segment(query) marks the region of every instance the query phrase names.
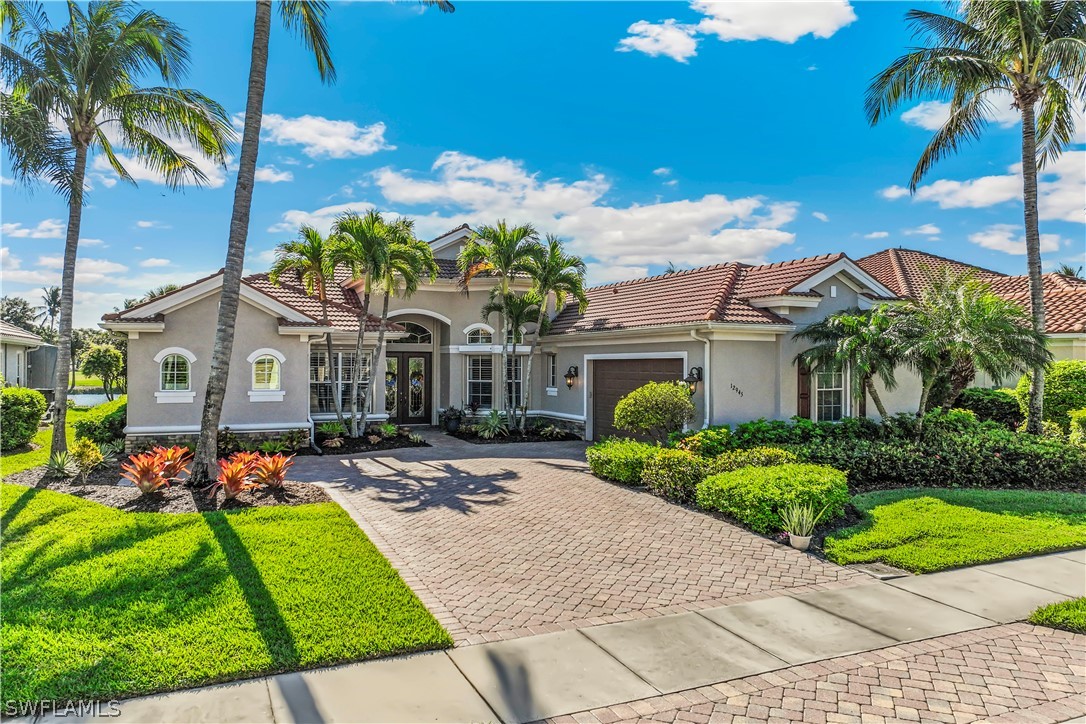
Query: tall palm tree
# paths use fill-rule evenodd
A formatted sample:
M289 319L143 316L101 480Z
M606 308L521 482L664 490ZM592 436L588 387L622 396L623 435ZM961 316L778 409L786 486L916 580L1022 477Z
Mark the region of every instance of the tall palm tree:
M38 313L34 320L48 321L48 328L55 331L56 325L56 319L60 313L61 305L61 289L57 286L43 287L42 305L36 308Z
M1084 267L1081 265L1077 267L1067 263L1061 263L1055 270L1055 272L1062 275L1080 279L1083 279L1083 271Z
M518 397L515 391L515 367L517 363L517 347L521 339L520 331L524 326L537 320L541 313L543 306L542 299L533 291L521 294L511 291L503 295L494 291L482 309L482 317L485 322L491 315L498 314L502 316L508 329L512 332L511 341L502 345L503 354L502 365L504 372L504 394L507 405L516 412L520 411L526 418L527 405L526 382L523 376L521 382L521 393ZM516 416L508 423L511 429Z
M276 286L280 285L282 277L287 274L296 274L307 294L317 297L322 307L322 322L325 327L330 327L328 308L327 285L334 282L335 263L333 258L334 244L316 229L308 225L301 225L295 240L279 244L276 249L276 259L269 274L269 280ZM334 386L338 379L331 333L325 333L326 350L333 388L334 407L338 422L345 427L341 398Z
M965 143L980 137L990 115L993 101L1001 94L1009 94L1022 118L1021 148L1025 233L1033 330L1043 333L1045 322L1037 197L1037 169L1054 160L1074 139L1076 114L1086 100L1086 2L990 0L962 3L959 17L912 9L906 15L908 22L928 43L901 56L872 80L867 92L866 111L871 124L879 123L904 101L932 95L950 100L950 116L922 153L908 186L912 192L937 161L958 151ZM1027 429L1041 433L1044 368L1039 366L1032 370Z
M896 388L895 368L903 362L902 342L897 338L902 327L896 324L897 316L894 309L888 305L880 305L868 310L856 308L841 310L807 326L796 334L796 339L809 342L814 345L796 355L795 362L805 364L812 368L822 365L840 365L850 370L853 387L852 394L857 398L865 394L870 396L881 418L888 418L888 412L874 383L876 377L889 392Z
M577 301L579 310L583 315L589 303L584 290L586 266L581 257L565 253L561 239L548 233L545 242L531 252L525 262L525 272L532 282L532 291L541 302L536 321L535 333L530 345L525 376L525 412L520 421L522 431L526 426L526 411L530 408L532 388L531 380L535 351L550 322L551 317L549 312L550 302L553 296L555 315L565 306L567 298L571 297Z
M217 163L224 163L233 133L225 109L197 91L174 87L188 69L188 43L180 28L154 12L140 9L126 0L111 0L87 5L67 4L67 25L55 30L39 5L4 3L4 20L8 30L2 50L5 122L14 122L18 128L3 131L2 139L13 160L13 173L44 172L59 193L67 197L69 209L62 273L54 401L55 417L51 451L66 451L67 372L70 362L75 269L85 193L86 168L91 152L100 152L120 178L135 183L114 147L126 148L140 162L162 175L167 185L174 189L190 181L200 186L208 180L195 161L175 148L177 141L186 142ZM55 121L65 132L52 134L42 141L30 138L34 132ZM139 85L147 73L156 73L165 85L148 87Z
M358 438L364 431L371 384L362 389L361 407L362 411L360 422L358 411L358 396L366 328L373 293L388 264L390 247L401 232L392 224L387 223L379 212L372 209L364 215L347 213L339 217L333 226L334 249L332 253L333 265L346 267L354 281L361 282L362 297L358 319L358 329L350 391L351 435ZM374 372L372 367L368 372L372 383Z
M382 308L376 348L376 357L371 377L374 381L383 367L386 328L388 323L390 300L392 296L405 299L413 295L423 281L433 282L437 277L439 270L429 244L414 237L414 221L402 217L391 224L391 237L386 262L377 281L377 286L383 294Z
M174 292L181 288L179 285L172 283L168 283L155 287L149 290L144 294L143 301L149 301L155 298Z
M539 245L538 233L531 224L509 226L505 220L500 220L494 225L480 227L472 233L458 257L458 266L461 274L459 284L466 294L471 282L477 277L484 275L496 283L491 286L490 302L497 300L500 305L510 299L511 284L514 276L525 276L528 259ZM501 368L504 382L508 372L508 330L520 329L510 324L507 311L499 312L501 320L499 335L501 342ZM514 423L512 401L508 395L508 384L502 384L503 405L510 428ZM515 344L516 333L512 336Z
M194 482L207 483L215 474L218 430L229 371L240 292L256 168L268 63L272 0L256 0L254 26L241 151L230 226L217 325L212 354L211 369L192 475ZM313 53L322 82L334 82L335 72L324 22L328 6L325 0L279 0L278 7L281 20L287 29L301 36L303 44ZM423 0L423 5L436 5L444 12L452 12L454 6L445 0Z

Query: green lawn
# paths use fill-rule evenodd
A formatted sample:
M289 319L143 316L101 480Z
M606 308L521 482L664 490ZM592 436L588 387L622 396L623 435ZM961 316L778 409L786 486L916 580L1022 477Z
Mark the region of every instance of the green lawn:
M0 479L6 476L48 463L52 432L52 425L39 430L32 440L32 446L36 444L36 448L24 452L0 454ZM68 410L66 417L66 436L70 447L74 441L74 423L87 412L83 410Z
M193 686L248 676L452 645L450 637L344 511L332 503L193 514L127 513L61 493L7 484L0 487L0 526L3 548L0 570L4 675L0 700L110 698Z
M1086 633L1086 597L1081 597L1073 600L1052 604L1039 608L1031 614L1029 621L1034 624L1081 633Z
M915 573L924 573L950 568L1086 546L1086 495L1072 493L978 490L908 489L868 493L855 496L851 502L865 514L865 522L827 537L824 546L825 553L833 561L843 564L880 561Z

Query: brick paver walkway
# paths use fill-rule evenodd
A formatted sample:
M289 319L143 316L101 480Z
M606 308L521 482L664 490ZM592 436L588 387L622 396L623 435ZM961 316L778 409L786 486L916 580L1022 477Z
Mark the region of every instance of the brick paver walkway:
M1061 722L1086 715L1086 636L1023 624L1013 624L972 631L828 660L691 690L555 718L555 724L608 724L633 721L737 723L924 721L955 723L981 721L1020 723Z
M297 459L293 472L298 479L325 482L460 644L482 642L710 607L757 598L869 582L868 577L775 544L708 515L665 502L653 496L598 480L586 472L583 442L478 446L433 434L434 447L405 449L358 458L324 456Z

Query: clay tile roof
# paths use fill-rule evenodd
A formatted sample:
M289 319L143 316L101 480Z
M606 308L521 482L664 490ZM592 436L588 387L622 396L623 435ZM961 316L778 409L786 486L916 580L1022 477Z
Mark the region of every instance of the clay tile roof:
M448 236L456 232L464 230L470 230L470 226L466 223L464 223L437 236L433 239L431 239L429 243L432 243L438 239Z
M754 308L735 297L735 288L744 268L735 261L696 269L594 287L585 291L590 303L584 315L579 314L575 306L568 306L555 320L549 334L614 330L716 321L735 323L790 324L786 320L766 310Z
M986 280L1004 276L1000 273L963 262L916 250L896 248L890 248L859 259L856 263L883 284L900 295L908 297L916 297L925 287L925 270L937 268L948 265L957 272L973 271Z
M256 274L245 278L244 283L309 317L313 326L321 326L324 313L324 307L317 297L308 295L302 287L291 284L285 277L280 277L278 286L271 283L267 274ZM333 290L329 288L328 318L332 326L341 331L357 331L359 306L351 290L338 289L338 293L332 294ZM367 331L377 331L380 326L380 318L370 313L367 318L366 327ZM401 331L403 327L390 322L386 328L389 331ZM284 323L290 326L306 326L310 322L300 323L291 321Z
M39 345L45 343L41 337L34 333L4 321L0 321L0 338L11 341L16 341Z
M457 265L457 261L452 259L435 259L439 270L438 279L457 279L461 276Z
M741 300L775 295L794 294L790 289L830 265L845 257L844 253L836 253L801 259L747 267L735 293ZM819 296L816 293L805 293L809 295Z

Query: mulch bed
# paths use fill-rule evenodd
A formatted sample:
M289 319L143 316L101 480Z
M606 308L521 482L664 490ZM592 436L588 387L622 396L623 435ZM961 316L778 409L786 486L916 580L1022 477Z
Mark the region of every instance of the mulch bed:
M304 448L294 451L298 456L323 454L331 455L355 454L416 447L431 447L426 441L414 442L408 436L396 435L398 436L383 439L376 444L371 444L364 436L358 438L342 437L343 444L339 447L334 448L325 446L324 440L317 442L323 453L318 453L309 447Z
M534 432L521 433L517 431L511 431L507 436L499 435L490 439L485 439L472 432L467 431L462 428L454 433L445 433L462 440L475 444L498 444L544 442L555 442L581 440L581 438L571 433L567 433L561 437L546 437Z
M69 494L129 512L183 513L241 509L280 505L299 505L329 501L330 497L321 487L307 483L287 481L281 489L263 488L245 492L232 500L226 500L221 490L212 498L204 491L192 489L179 482L159 492L145 494L129 484L120 485L120 462L114 461L95 470L84 483L77 479L56 479L47 477L45 466L20 472L6 477L4 482L46 489Z

